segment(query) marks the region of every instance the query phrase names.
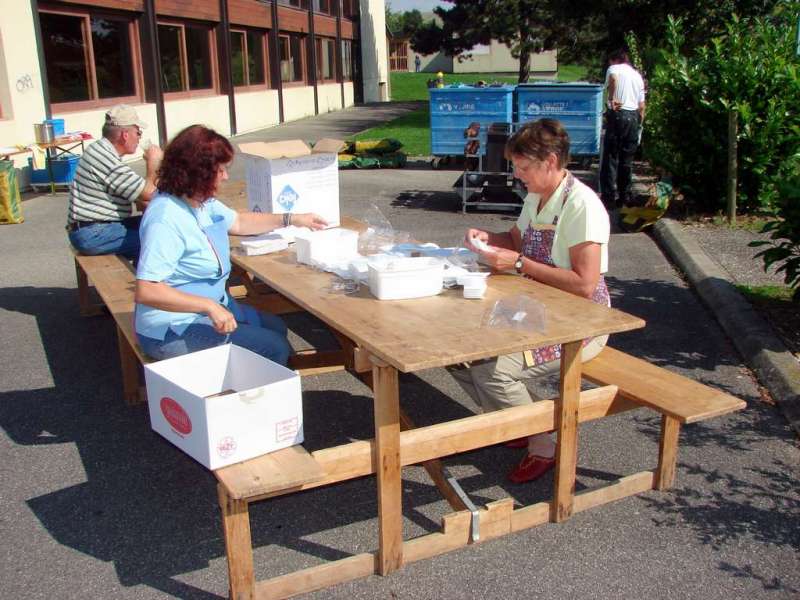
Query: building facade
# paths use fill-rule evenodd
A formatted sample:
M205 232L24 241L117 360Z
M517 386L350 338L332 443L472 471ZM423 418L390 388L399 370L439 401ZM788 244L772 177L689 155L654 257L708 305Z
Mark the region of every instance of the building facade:
M362 101L388 100L388 73L383 0L61 0L0 0L0 146L27 145L34 141L33 124L48 118L64 118L66 131L85 131L99 138L105 110L118 103L132 104L150 127L144 136L162 144L189 124L203 123L228 136L346 107Z

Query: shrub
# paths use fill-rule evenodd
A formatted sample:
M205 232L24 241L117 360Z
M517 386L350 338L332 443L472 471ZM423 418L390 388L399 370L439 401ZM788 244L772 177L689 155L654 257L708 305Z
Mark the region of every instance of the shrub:
M775 272L783 273L785 283L794 288L793 301L800 303L800 168L794 175L785 181L777 184L778 196L776 202L778 217L767 222L761 231L770 233L770 241L756 241L749 244L754 247L765 246L770 246L755 255L762 258L766 269L775 263L779 265Z
M670 18L667 29L666 46L651 78L645 148L648 158L673 174L676 184L698 209L713 212L724 207L727 176L727 116L729 109L735 111L738 118L738 206L744 210L771 206L776 197L775 181L791 169L790 157L796 155L800 146L795 132L800 129L800 113L797 109L797 100L800 96L800 77L795 49L795 30L800 7L798 0L790 0L780 4L774 15L768 18L741 19L732 16L723 35L711 39L708 44L685 53L681 20Z

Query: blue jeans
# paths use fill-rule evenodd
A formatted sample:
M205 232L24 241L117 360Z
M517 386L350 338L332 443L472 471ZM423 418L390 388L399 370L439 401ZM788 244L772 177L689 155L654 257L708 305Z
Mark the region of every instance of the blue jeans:
M260 312L249 306L240 304L238 308L244 316L244 321L237 320L238 326L236 330L228 335L217 333L212 326L200 323L190 325L180 336L169 328L163 341L137 334L138 341L144 353L155 360L162 360L222 345L229 342L247 349L282 365L286 365L291 349L286 336L287 328L282 319L275 315Z
M141 216L126 218L122 222L95 223L78 228L68 233L69 240L73 247L81 253L86 255L119 254L135 261L138 257L140 248L139 227Z

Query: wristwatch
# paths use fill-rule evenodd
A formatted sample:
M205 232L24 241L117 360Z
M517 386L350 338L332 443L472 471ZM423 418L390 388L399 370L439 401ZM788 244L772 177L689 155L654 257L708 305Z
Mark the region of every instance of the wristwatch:
M516 261L515 260L514 267L515 269L518 274L522 274L523 270L523 259L524 255L523 254L519 254Z

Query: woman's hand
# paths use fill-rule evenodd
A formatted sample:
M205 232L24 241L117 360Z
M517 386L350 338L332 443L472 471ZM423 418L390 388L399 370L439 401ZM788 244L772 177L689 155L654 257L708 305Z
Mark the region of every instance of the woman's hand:
M482 230L471 228L465 234L464 242L466 247L476 253L481 253L481 249L477 247L472 242L476 239L488 245L489 233Z
M482 261L489 266L498 271L503 271L514 270L514 266L519 253L513 250L496 247L492 247L493 252L485 252L481 253Z
M209 318L212 322L214 328L217 333L224 334L229 334L236 330L237 326L237 323L232 313L223 306L221 304L211 301L206 313Z
M300 227L307 227L313 230L317 230L325 228L328 224L322 217L314 213L301 213L297 214L293 214L291 220L292 225Z

